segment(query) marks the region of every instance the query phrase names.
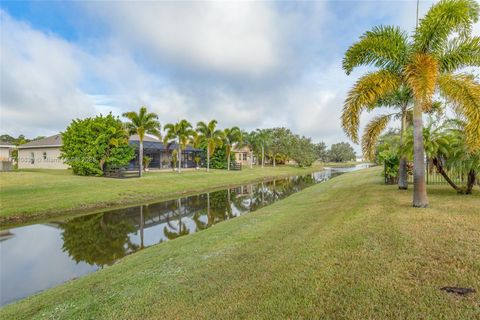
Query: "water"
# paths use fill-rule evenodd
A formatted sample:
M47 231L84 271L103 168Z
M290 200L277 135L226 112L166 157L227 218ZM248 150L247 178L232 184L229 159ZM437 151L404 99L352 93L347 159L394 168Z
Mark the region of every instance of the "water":
M363 165L350 168L331 168L327 170L307 175L284 178L180 198L152 204L86 215L64 221L61 220L9 229L0 231L0 301L1 305L26 297L35 293L58 285L71 279L76 278L110 265L126 255L146 247L200 231L218 223L261 208L310 186L327 180L343 172L361 169Z

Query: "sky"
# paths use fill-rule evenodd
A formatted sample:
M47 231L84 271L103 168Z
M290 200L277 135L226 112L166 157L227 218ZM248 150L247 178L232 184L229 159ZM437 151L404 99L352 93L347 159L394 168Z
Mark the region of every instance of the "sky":
M377 25L397 25L410 33L415 27L416 1L217 2L93 1L78 2L38 1L2 1L0 5L0 133L16 136L22 133L28 137L52 135L65 129L71 120L111 112L116 115L144 106L158 114L161 125L185 118L192 123L217 119L221 128L238 126L245 130L282 126L327 144L348 140L341 129L340 114L347 91L366 69L360 68L347 77L341 67L342 56L347 49L361 34ZM433 2L421 0L420 16L430 7ZM361 117L364 125L374 114L366 114ZM478 24L474 32L480 32Z

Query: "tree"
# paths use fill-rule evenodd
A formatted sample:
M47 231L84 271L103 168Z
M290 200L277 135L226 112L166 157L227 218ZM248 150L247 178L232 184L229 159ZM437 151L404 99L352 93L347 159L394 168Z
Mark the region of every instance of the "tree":
M286 155L289 153L289 149L294 142L295 138L290 130L286 128L283 127L279 128L267 129L269 133L269 141L270 139L269 148L269 152L272 157L273 165L275 168L276 164L276 159L278 155Z
M158 115L154 113L147 113L146 107L141 107L138 113L131 111L122 114L131 121L124 124L129 134L132 135L137 134L139 138L139 175L142 176L143 158L144 160L143 151L143 143L145 134L152 134L156 136L160 137L160 124L158 121Z
M362 136L361 144L364 157L368 160L373 160L375 147L379 136L385 129L392 120L400 119L401 124L400 131L400 145L403 145L405 137L405 133L411 121L407 121L412 118L411 116L411 105L413 101L413 97L411 91L405 86L403 86L389 94L388 94L381 98L376 102L375 107L387 107L395 109L394 113L386 114L382 114L375 117L366 127ZM407 166L407 160L405 155L400 155L400 162L398 166L398 188L402 190L408 189Z
M425 179L424 146L422 114L431 109L434 94L438 93L453 103L455 110L470 120L465 130L467 146L473 152L480 149L480 131L478 127L480 120L480 86L473 76L467 73L453 73L463 67L480 65L480 37L470 37L473 24L478 21L479 5L475 0L442 0L432 6L415 30L411 40L398 27L384 26L376 27L364 34L346 53L343 66L348 75L355 67L362 65L372 65L380 69L360 78L349 93L345 102L342 123L347 134L354 142L358 141L358 124L361 111L369 108L381 98L404 86L411 90L413 97L414 149L414 182L413 207L428 207Z
M290 153L290 157L297 162L298 166L301 167L311 166L317 158L316 155L315 145L310 141L312 140L301 135L301 137L297 135L290 138L290 143L291 143L289 151Z
M182 120L174 124L168 123L170 124L165 125L164 129L166 132L164 139L164 144L166 145L173 142L173 141L177 143L178 172L181 173L182 149L184 149L189 141L195 136L195 132L192 128L192 125L186 120Z
M329 148L328 155L329 161L336 162L344 162L348 161L355 160L356 156L354 150L350 144L346 142L342 142L334 144Z
M227 166L227 170L230 170L230 160L231 150L234 144L240 144L242 140L242 134L241 130L237 127L231 127L233 128L228 128L224 129L223 134L223 144L226 148Z
M255 142L256 146L260 148L261 152L261 164L262 168L264 168L265 162L265 153L271 145L271 135L269 130L265 129L257 129L255 133Z
M314 148L316 157L316 161L317 160L324 162L328 161L328 156L327 147L325 143L324 142L320 142L316 144L315 143Z
M196 130L198 134L199 139L205 143L207 150L207 172L210 168L210 157L216 148L222 145L223 141L223 135L222 131L216 129L217 121L212 119L208 124L202 121L198 122Z
M423 129L423 134L425 150L427 157L450 186L460 194L471 194L476 178L476 174L480 169L480 152L470 152L466 146L464 133L465 122L456 119L452 119L442 122L438 119L431 118L428 123ZM445 168L449 168L466 175L468 179L466 186L460 186L449 176ZM412 154L414 139L413 134L410 129L407 135L405 147L405 152Z
M99 176L103 175L104 169L108 167L119 167L126 166L134 156L134 150L128 143L128 135L120 119L110 114L106 116L99 115L94 118L79 119L73 120L62 135L63 144L61 148L61 157L66 163L72 167L74 173L78 175L95 175Z

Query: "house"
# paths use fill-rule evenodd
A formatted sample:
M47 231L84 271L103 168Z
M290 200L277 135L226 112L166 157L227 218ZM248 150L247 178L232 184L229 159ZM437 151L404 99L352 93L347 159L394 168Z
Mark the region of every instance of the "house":
M52 136L29 142L25 144L18 146L18 169L30 169L34 168L43 169L67 169L68 167L60 157L60 149L62 145L62 138L60 133Z
M148 167L150 169L163 169L172 167L172 154L174 150L178 150L178 144L174 143L165 145L161 140L155 137L145 135L143 142L144 157L149 157L151 161ZM190 145L187 145L182 151L182 158L181 160L182 168L195 168L196 166L195 158L200 156L200 161L203 162L202 151L199 149L194 148ZM135 158L130 163L129 168L138 167L139 140L138 135L132 135L128 143L135 148ZM176 167L179 164L175 163Z
M16 146L8 142L2 142L4 141L0 142L0 161L11 161L12 153Z
M18 169L34 168L41 169L67 169L68 167L60 157L61 153L62 139L61 134L57 134L52 136L29 142L18 147ZM145 136L144 141L144 156L150 157L152 160L149 165L149 168L171 168L172 151L178 149L178 144L172 144L168 146L168 150L158 138L149 136ZM182 167L187 168L196 167L195 158L201 155L201 150L188 146L182 152ZM137 135L132 135L129 140L129 144L135 148L135 157L130 163L129 168L138 167L138 159L139 139Z
M16 146L12 144L7 142L0 142L0 171L9 171L12 169L13 165L12 157L12 153Z
M233 155L234 154L236 163L240 163L243 166L248 166L251 164L251 160L255 165L256 161L256 157L248 146L239 147L235 146L232 150Z

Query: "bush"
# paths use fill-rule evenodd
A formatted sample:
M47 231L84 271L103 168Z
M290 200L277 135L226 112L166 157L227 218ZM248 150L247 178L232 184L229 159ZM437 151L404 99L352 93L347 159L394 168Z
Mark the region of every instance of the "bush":
M221 147L216 149L215 149L214 153L211 155L210 160L210 168L217 169L227 169L227 160L226 149L225 147ZM230 154L231 165L235 165L235 157L233 153Z
M72 167L74 174L81 175L94 175L101 176L106 168L122 167L128 165L129 161L134 158L134 150L128 143L128 136L119 118L110 114L105 117L101 115L94 118L78 119L73 121L62 134L63 144L61 148L61 157L66 163Z

